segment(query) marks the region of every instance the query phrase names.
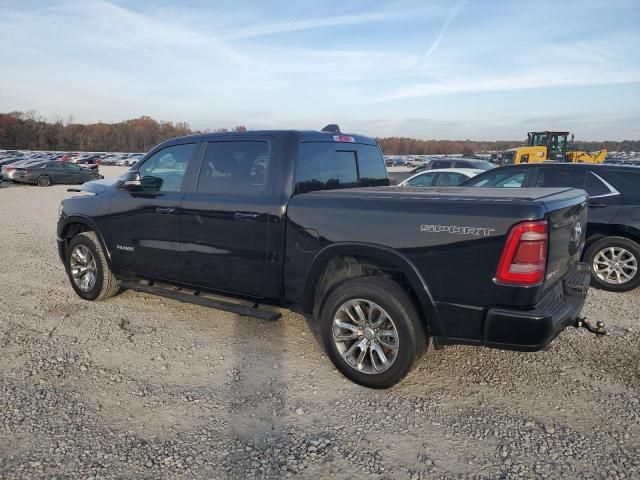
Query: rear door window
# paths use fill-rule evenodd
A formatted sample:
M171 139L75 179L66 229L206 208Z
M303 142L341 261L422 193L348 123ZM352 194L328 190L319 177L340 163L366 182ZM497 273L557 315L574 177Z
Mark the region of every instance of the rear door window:
M269 141L221 141L208 143L199 176L196 191L197 193L218 194L254 195L264 193L267 185L267 173L271 156Z
M564 168L540 168L538 174L536 181L536 187L567 187L572 188L585 189L585 185L588 171L583 169L566 167Z
M459 173L451 172L441 172L438 179L437 184L439 186L456 186L463 182L466 178L465 176Z

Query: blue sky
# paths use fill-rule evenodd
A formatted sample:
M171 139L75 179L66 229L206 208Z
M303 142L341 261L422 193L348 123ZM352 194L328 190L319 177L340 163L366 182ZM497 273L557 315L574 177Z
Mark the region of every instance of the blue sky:
M218 128L242 124L252 128L319 128L328 123L339 123L344 130L379 136L403 135L421 138L520 139L530 129L567 129L583 140L640 139L640 0L494 1L487 0L415 1L280 1L239 0L203 1L12 1L0 0L0 111L35 109L47 118L72 115L79 122L116 121L148 114L157 119L188 122L195 128Z

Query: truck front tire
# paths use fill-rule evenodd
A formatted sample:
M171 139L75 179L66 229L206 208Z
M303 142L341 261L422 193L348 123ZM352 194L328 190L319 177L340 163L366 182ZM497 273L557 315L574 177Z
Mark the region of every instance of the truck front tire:
M372 388L389 388L402 380L410 371L416 362L426 350L428 338L423 324L416 308L408 292L401 285L386 277L370 276L351 279L339 284L326 299L321 309L320 318L320 331L323 343L328 355L338 370L349 379L361 385Z
M77 295L86 300L103 300L113 296L120 290L120 282L115 276L109 267L106 257L95 232L90 231L81 233L72 238L67 248L65 266L71 284Z

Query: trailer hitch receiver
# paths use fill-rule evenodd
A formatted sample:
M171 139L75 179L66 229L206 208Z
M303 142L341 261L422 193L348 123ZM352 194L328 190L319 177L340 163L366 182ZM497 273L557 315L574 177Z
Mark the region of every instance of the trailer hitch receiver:
M588 322L585 317L580 317L574 322L574 327L579 328L586 328L589 332L593 333L597 336L603 336L607 334L605 327L603 322L597 320L595 327Z

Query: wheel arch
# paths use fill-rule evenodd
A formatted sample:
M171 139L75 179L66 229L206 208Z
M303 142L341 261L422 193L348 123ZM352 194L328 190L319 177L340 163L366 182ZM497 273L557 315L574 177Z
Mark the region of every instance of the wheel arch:
M400 252L385 246L358 242L331 244L318 252L306 274L303 298L303 312L317 316L322 303L335 286L345 279L366 276L362 271L344 275L337 275L338 279L325 285L322 283L334 263L343 260L348 263L352 259L356 259L360 266L374 266L382 268L383 272L390 273L390 269L400 275L412 292L423 321L431 335L441 335L443 331L442 326L433 297L424 279L413 263L404 255Z
M640 230L628 225L618 224L588 224L587 229L587 236L583 253L583 259L584 257L584 252L595 242L603 238L613 236L618 236L625 237L640 244Z
M73 215L65 218L65 222L60 231L60 238L63 242L63 248L65 252L69 242L69 241L78 234L87 231L93 231L96 235L102 249L105 254L109 268L113 269L111 255L111 251L108 247L106 241L96 223L90 218L83 216Z

